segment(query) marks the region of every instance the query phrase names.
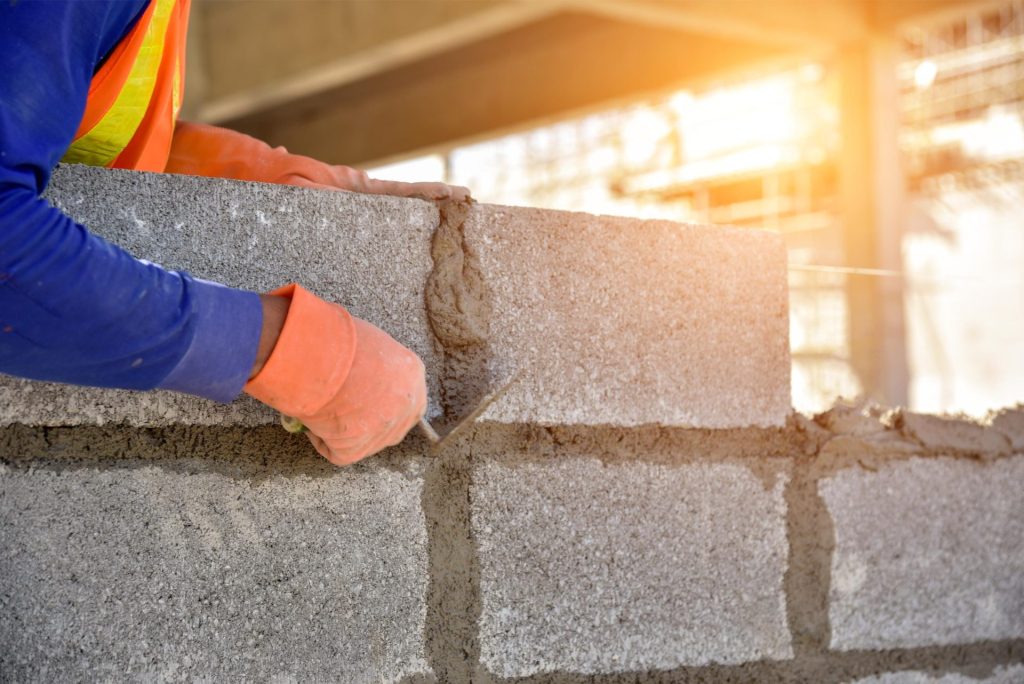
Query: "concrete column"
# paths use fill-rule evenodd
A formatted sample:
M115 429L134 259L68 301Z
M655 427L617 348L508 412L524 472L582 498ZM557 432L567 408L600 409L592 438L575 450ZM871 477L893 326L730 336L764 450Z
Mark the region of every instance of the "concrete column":
M899 158L898 137L899 116L895 67L895 41L890 37L874 37L867 41L844 48L839 55L842 148L839 166L841 210L847 265L854 268L899 270L901 266L900 250L904 210L904 179ZM847 293L851 361L866 396L891 405L906 405L908 378L904 335L902 278L852 274L847 277Z

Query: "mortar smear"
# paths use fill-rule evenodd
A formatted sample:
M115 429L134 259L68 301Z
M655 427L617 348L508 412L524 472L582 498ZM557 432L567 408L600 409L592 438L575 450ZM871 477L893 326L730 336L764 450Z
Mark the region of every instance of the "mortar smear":
M443 360L441 383L442 403L446 419L457 419L468 412L476 401L486 393L490 386L487 369L490 352L488 339L492 307L490 290L481 274L478 257L469 249L462 230L470 209L469 202L452 202L439 205L440 221L432 239L431 254L434 265L425 287L425 303L430 326Z

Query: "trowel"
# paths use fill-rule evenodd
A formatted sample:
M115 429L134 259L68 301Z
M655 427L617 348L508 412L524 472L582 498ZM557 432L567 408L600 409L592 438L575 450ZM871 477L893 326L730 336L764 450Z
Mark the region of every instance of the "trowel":
M418 427L421 432L431 444L431 452L438 452L456 436L472 424L493 404L505 394L518 378L518 374L514 374L508 381L495 390L485 395L480 399L472 410L452 426L441 434L424 418L419 418ZM300 433L305 432L309 429L298 419L281 414L280 421L285 430L292 433Z

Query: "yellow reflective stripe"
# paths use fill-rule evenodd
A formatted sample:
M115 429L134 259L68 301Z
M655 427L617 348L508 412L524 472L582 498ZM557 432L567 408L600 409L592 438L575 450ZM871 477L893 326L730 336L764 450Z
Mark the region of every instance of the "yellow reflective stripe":
M180 56L176 58L172 83L172 111L176 120L180 111L181 105L181 86L180 79L181 75L180 62Z
M125 83L111 108L95 126L71 145L62 161L97 166L107 166L112 163L130 142L149 107L164 49L166 34L175 0L152 0L157 3L138 54Z

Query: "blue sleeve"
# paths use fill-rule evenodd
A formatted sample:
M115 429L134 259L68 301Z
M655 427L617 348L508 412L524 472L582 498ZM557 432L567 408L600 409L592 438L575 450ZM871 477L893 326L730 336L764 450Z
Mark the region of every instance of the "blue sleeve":
M71 142L82 115L92 73L145 7L146 2L21 1L16 3L0 2L0 373L76 384L133 389L167 388L228 402L239 394L254 360L262 322L261 302L255 294L196 279L183 272L171 272L139 259L94 235L40 197L54 167Z

